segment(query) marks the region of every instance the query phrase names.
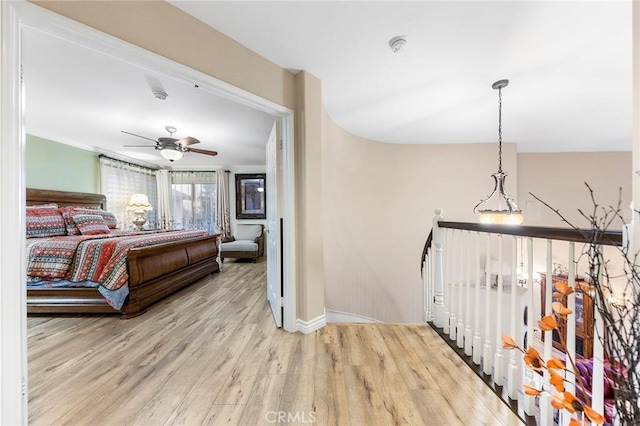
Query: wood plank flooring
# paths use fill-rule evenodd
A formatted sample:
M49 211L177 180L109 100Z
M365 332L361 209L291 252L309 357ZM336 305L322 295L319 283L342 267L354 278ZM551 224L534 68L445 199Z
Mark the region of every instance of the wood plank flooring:
M32 425L253 425L272 424L363 425L517 425L521 422L474 374L428 325L332 324L310 335L290 334L274 327L265 294L266 264L229 261L222 265L222 272L206 278L151 307L145 315L128 320L107 316L30 317L28 321L29 421Z

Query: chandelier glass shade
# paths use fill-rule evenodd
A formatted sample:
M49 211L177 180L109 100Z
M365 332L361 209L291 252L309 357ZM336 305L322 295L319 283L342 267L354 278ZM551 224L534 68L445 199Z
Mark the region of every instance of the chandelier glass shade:
M183 157L183 153L180 149L176 149L168 147L166 147L160 150L160 154L166 159L172 162L180 159Z
M499 80L492 85L492 89L497 89L499 93L499 100L498 151L498 171L491 175L494 181L494 188L491 194L482 200L474 207L474 211L479 217L479 222L487 224L506 224L517 225L522 223L524 219L522 212L514 200L505 191L505 181L508 174L502 170L502 128L501 124L502 98L501 90L508 85L509 80Z

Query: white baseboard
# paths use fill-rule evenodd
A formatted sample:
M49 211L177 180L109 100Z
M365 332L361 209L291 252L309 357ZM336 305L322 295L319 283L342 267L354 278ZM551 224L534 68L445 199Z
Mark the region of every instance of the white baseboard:
M329 323L383 323L383 322L372 318L356 314L338 311L334 310L326 309L326 322Z
M317 330L323 328L327 323L325 314L323 314L314 319L310 320L311 321L306 321L299 319L296 320L297 330L304 334L310 334Z

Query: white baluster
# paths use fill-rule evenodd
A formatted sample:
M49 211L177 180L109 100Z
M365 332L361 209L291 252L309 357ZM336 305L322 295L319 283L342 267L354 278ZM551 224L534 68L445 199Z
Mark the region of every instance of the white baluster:
M594 338L593 345L593 365L592 388L592 403L591 407L597 412L604 415L604 349L603 345L604 335L603 319L598 306L599 302L607 303L604 301L600 301L594 291L592 295L594 310L594 327L593 334ZM603 283L604 277L601 272L598 282ZM602 247L600 247L600 253L602 253ZM601 257L598 261L604 261Z
M520 323L519 307L517 301L517 275L516 271L517 265L517 237L513 237L512 242L511 271L510 326L510 334L512 338L517 339ZM517 360L518 354L516 350L510 350L510 360L508 370L508 395L510 399L517 400L520 383L518 372L518 367Z
M443 242L444 236L441 228L439 227L438 222L442 217L442 209L436 209L432 227L433 229L433 245L434 249L433 264L434 288L435 322L436 327L440 328L443 327L445 314L444 303L444 282L443 259Z
M503 245L502 234L498 234L498 285L496 295L496 334L495 353L493 378L495 385L502 386L504 381L504 369L503 350L501 342L501 336L504 331L502 327L502 311L503 275Z
M473 352L473 363L480 366L482 354L480 327L480 306L479 302L481 294L480 289L480 279L481 275L480 268L480 233L476 232L475 245L476 250L475 275L474 307L474 319Z
M527 343L528 346L533 345L535 328L534 325L534 305L536 295L534 291L533 272L533 238L527 238L527 275L528 279L527 284L528 289L527 290L528 295L527 300L527 329L526 327ZM523 401L523 409L526 414L530 416L534 415L535 411L535 397L525 394ZM535 388L534 372L530 369L524 367L524 361L521 356L521 365L525 374L524 381Z
M567 298L567 308L572 310L574 314L568 315L566 322L566 346L567 354L565 380L565 390L575 395L575 375L572 364L568 358L576 360L575 347L576 327L575 320L575 293L571 293ZM568 255L568 285L575 289L575 243L570 241ZM570 415L563 411L561 414L561 424L567 426L570 421Z
M444 316L443 331L447 336L450 332L450 315L451 293L452 253L453 248L452 245L452 229L446 229L445 257L446 267L444 278Z
M550 315L552 311L553 274L552 255L552 240L547 240L546 267L546 274L544 310L545 315ZM553 425L553 408L550 403L552 398L549 388L540 395L540 406L541 424ZM544 360L549 360L552 355L552 331L546 331L544 334L544 349L543 356ZM550 378L549 374L545 369L544 377L545 383L548 383Z
M458 296L457 319L456 327L457 333L456 344L458 348L463 348L464 344L464 327L466 294L466 290L464 283L466 272L466 267L467 259L465 247L465 234L463 231L459 231L459 240L457 253L459 261L458 268L458 282L457 286Z
M459 268L456 267L459 260L459 238L457 230L452 230L452 236L451 249L448 253L450 254L451 274L450 287L451 291L450 296L450 323L449 338L454 341L457 339L457 316L458 294L458 285L459 276L458 272Z
M485 311L485 330L483 352L483 370L484 374L488 375L492 374L492 369L493 365L492 360L492 348L490 312ZM491 250L490 252L491 244L491 234L487 234L486 260L485 269L485 307L488 309L491 305L491 271L490 262Z
M468 357L472 355L472 336L471 313L471 300L472 295L471 284L471 273L472 267L475 263L472 258L472 253L471 232L467 230L466 246L467 250L466 265L466 274L465 297L466 310L465 317L465 326L464 341L465 353Z

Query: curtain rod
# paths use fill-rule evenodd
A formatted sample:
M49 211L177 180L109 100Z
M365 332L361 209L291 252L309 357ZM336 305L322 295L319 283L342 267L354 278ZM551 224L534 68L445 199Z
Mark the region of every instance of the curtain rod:
M105 158L109 160L119 162L128 165L142 168L155 171L160 170L159 168L155 169L142 165L122 160L116 158L110 157L104 154L99 154L98 158Z
M216 170L200 170L202 171L196 170L169 170L169 173L216 173Z

